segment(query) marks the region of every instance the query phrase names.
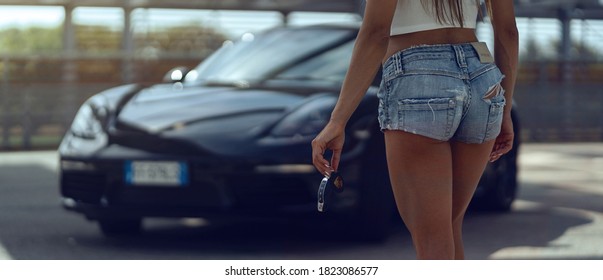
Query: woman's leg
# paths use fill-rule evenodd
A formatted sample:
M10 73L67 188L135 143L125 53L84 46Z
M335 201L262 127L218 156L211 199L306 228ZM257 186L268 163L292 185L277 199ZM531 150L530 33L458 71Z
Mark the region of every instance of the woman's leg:
M397 206L401 216L412 236L418 259L453 259L455 255L454 239L452 221L453 182L452 173L452 151L449 143L401 131L386 131L385 136L387 160L392 187Z
M462 226L465 213L488 161L494 142L494 140L481 144L467 144L459 142L451 142L452 154L453 185L452 216L452 223L454 236L455 252L455 259L464 259L464 252L462 236Z

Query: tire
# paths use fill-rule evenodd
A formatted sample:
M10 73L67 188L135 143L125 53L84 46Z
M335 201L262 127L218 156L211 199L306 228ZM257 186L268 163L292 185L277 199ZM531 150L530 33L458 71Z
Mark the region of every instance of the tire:
M476 209L481 210L499 212L509 212L513 203L516 198L518 188L518 184L517 173L518 175L517 160L518 152L520 143L519 138L519 125L515 112L512 115L514 124L515 136L512 150L495 162L488 165L479 183L477 196L472 204Z
M136 235L142 232L142 219L121 219L105 218L98 220L100 229L104 236L109 237L122 237Z
M484 189L484 190L481 196L476 198L475 204L476 208L480 210L500 212L507 212L511 210L512 204L516 197L517 189L517 169L514 155L506 155L505 158L501 158L496 162L489 165L481 181L479 187Z

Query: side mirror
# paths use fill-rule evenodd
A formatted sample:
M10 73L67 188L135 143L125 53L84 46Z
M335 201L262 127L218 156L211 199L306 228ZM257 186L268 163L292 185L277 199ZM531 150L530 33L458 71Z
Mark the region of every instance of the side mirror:
M163 82L166 83L176 83L183 82L186 75L190 70L190 69L186 67L180 66L181 67L176 67L172 69L165 74L163 78Z

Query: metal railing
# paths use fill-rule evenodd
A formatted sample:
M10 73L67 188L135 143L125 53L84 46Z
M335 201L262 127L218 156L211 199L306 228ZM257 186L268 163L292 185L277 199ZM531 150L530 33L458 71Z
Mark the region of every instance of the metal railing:
M45 56L32 57L18 56L3 56L0 62L0 71L2 82L0 89L0 150L44 149L55 148L70 125L80 105L91 96L105 89L125 83L134 83L149 84L161 82L162 78L167 71L176 66L195 67L204 57L174 56L151 59L141 59L118 56L93 56L87 55L79 57Z
M0 62L2 85L0 89L0 150L44 149L55 148L66 131L79 107L87 98L105 89L129 82L147 84L160 82L164 74L170 69L177 66L194 67L203 57L167 57L150 60L111 56L94 57L90 56L64 58L60 56L34 57L16 57L4 56ZM521 64L515 94L515 99L521 121L521 137L526 141L603 141L603 62L576 61L574 62L525 62ZM125 76L123 65L128 59L131 73ZM562 76L567 75L567 68L572 79L568 82L563 82ZM71 71L77 72L75 77L64 77Z
M203 53L179 53L165 49L156 49L162 45L160 36L153 39L138 39L134 52L115 50L99 54L81 51L68 52L64 51L53 54L0 54L0 150L45 149L56 148L79 107L87 98L105 89L125 83L135 83L150 84L160 82L165 73L175 66L193 67L206 57L211 49L217 46L217 39L213 39L213 45ZM526 53L524 48L515 94L515 99L520 117L521 136L524 141L603 141L603 59L576 55L569 60L552 57L539 57L534 60L533 53ZM540 29L547 30L553 35L561 31L556 22L535 23L531 20L518 19L521 39L525 41L541 35ZM573 21L571 25L579 29L580 46L603 36L599 29L601 22L589 22ZM481 40L492 41L492 35L487 26L480 23L477 33ZM199 36L186 36L179 37L183 45L207 43L197 41ZM144 26L150 22L146 17L136 17L135 26ZM91 32L88 37L82 37L78 40L98 40ZM149 55L146 47L155 50ZM179 16L170 14L168 18Z

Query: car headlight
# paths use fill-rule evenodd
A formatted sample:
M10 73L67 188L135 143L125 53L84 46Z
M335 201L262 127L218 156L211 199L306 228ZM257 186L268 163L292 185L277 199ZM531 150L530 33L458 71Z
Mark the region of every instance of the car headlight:
M75 117L71 127L71 131L73 135L80 138L89 139L95 139L102 131L102 125L100 121L95 117L92 107L88 104L84 104L79 110Z
M327 97L317 98L305 104L282 119L273 129L271 134L276 137L312 136L313 136L319 133L329 121L331 113L337 100L336 96L329 96Z
M59 148L59 152L64 156L85 155L93 153L101 148L106 146L109 141L109 137L103 127L103 123L106 119L107 111L106 107L97 107L94 102L87 101L80 109L77 113L71 125L71 128L68 133L63 139Z
M97 98L97 100L91 100L85 103L79 110L75 117L71 127L71 131L73 135L80 138L89 139L96 139L100 135L104 135L103 125L102 121L105 121L107 117L107 111L106 107L99 103Z
M108 111L104 97L98 96L99 97L94 97L87 101L81 106L74 119L68 134L63 140L59 149L64 154L76 154L93 152L108 144L108 135L103 128L108 116Z

